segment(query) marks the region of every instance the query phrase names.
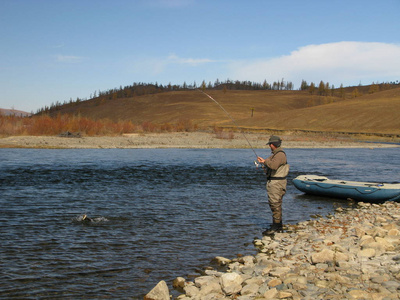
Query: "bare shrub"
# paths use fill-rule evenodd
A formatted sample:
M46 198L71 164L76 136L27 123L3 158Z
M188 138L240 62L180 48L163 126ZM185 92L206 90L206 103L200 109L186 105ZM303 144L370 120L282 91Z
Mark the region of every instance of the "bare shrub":
M144 122L140 125L132 123L132 121L121 121L115 122L109 119L94 120L86 117L66 115L60 115L53 117L43 114L44 115L30 117L8 116L0 115L0 135L4 136L17 135L57 135L66 132L80 133L82 135L92 136L103 135L120 135L125 133L140 132L147 133L162 132L185 131L192 131L197 130L197 125L194 125L191 120L180 120L175 124L166 123L161 125L150 122Z

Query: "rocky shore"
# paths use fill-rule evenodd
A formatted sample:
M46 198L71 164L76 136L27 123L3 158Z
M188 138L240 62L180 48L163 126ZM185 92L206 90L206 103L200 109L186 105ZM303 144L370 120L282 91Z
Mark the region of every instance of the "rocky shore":
M147 148L250 148L249 143L255 148L264 148L270 134L262 133L246 133L245 136L240 133L224 133L192 132L175 132L171 133L126 134L119 136L83 137L73 135L55 136L13 136L0 138L0 148L44 148L73 149L80 148L84 149L119 148L124 149ZM288 135L282 136L284 148L376 148L399 147L399 144L375 143L368 143L345 138L314 136L307 136Z
M360 203L354 208L337 208L335 213L324 218L320 217L293 225L285 226L284 232L253 240L258 253L254 256L246 256L233 259L219 257L215 258L221 266L225 266L225 270L209 269L191 282L179 277L173 282L173 286L182 293L175 299L188 300L235 299L239 300L262 299L400 299L400 203L388 202L381 204ZM148 300L170 300L170 292L166 283L162 281L144 297Z

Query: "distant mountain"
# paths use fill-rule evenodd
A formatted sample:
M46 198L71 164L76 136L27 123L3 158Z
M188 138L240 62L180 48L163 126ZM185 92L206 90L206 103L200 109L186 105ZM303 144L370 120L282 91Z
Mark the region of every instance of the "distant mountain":
M4 115L9 116L9 115L24 116L29 116L32 114L24 111L23 111L12 109L4 109L0 108L0 115Z

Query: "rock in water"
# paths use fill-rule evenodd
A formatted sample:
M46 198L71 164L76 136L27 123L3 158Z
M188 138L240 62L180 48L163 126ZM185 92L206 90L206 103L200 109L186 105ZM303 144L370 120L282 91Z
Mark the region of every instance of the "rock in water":
M144 298L144 300L170 300L169 290L167 285L165 281L163 280L162 279Z

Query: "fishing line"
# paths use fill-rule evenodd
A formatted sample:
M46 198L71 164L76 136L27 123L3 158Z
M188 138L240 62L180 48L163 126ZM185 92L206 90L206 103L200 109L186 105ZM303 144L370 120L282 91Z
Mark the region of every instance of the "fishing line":
M242 134L253 151L256 157L258 158L258 156L253 147L246 136L240 129L237 123L233 117L229 114L221 104L208 94L203 91L199 89L197 89L201 92L217 104L228 116L232 121L236 127ZM255 161L256 166L259 164Z

